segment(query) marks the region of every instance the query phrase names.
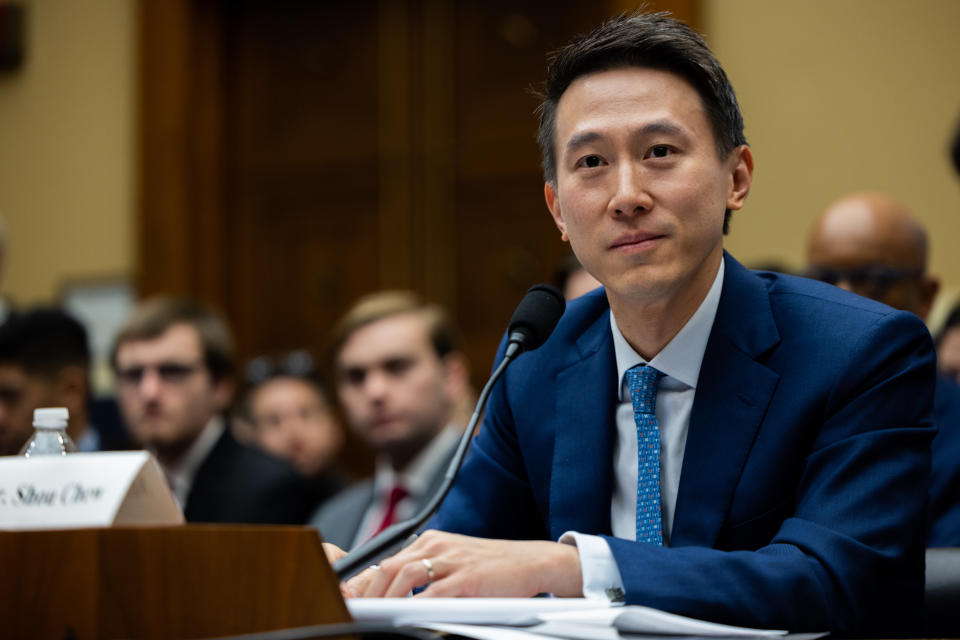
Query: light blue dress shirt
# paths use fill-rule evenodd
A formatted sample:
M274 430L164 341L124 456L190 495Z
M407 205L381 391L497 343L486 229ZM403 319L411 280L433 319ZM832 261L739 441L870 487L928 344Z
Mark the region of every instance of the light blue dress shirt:
M635 352L623 336L612 313L610 317L618 374L619 390L616 417L617 436L614 446L613 461L615 473L611 510L612 535L620 538L635 539L637 476L637 435L630 395L625 378L626 371L638 364L649 364L663 373L658 389L655 411L661 432L661 485L662 517L664 544L668 546L675 511L684 451L699 373L718 307L722 288L724 265L721 260L714 282L695 313L667 345L648 362ZM559 541L576 545L580 556L584 598L609 598L612 593L622 592L622 580L608 545L602 537L566 531Z

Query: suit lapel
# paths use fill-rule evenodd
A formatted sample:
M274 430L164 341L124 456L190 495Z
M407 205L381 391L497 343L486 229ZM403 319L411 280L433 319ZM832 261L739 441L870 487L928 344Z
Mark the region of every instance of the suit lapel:
M701 368L685 449L676 509L671 538L671 546L699 545L712 546L718 536L729 509L744 464L780 376L756 360L780 341L773 318L767 290L762 281L725 253L725 273L723 291Z
M550 513L551 537L555 540L566 531L575 530L587 533L610 533L610 505L613 475L611 467L613 441L615 436L613 419L616 396L616 367L607 309L578 339L569 365L559 371L556 379L555 410L550 419L555 437L551 476Z

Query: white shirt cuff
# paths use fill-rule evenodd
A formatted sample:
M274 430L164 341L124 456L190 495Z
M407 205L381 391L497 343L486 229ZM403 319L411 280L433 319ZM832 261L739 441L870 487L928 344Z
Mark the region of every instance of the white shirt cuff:
M624 592L622 578L611 551L605 539L599 536L582 534L577 532L569 531L560 536L559 542L572 545L577 547L580 559L583 587L583 596L588 599L609 601L622 604L624 600Z

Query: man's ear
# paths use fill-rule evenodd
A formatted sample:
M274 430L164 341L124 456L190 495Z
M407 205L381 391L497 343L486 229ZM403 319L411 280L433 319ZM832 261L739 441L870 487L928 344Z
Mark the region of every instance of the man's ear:
M235 388L233 380L228 377L223 378L213 382L212 391L214 395L215 404L219 411L225 410L229 407L232 400Z
M731 174L730 191L728 195L727 208L733 210L741 209L751 188L754 165L751 149L746 145L741 145L732 151L727 161L731 163Z
M466 393L470 385L469 366L466 358L463 353L457 351L453 351L442 357L442 365L444 369L445 379L445 385L448 393L452 399L458 399Z
M67 407L70 413L71 418L85 406L88 392L88 376L86 370L80 366L71 365L62 368L57 375L55 389L57 403L61 406Z
M554 222L561 234L561 240L566 243L568 240L565 223L563 219L559 198L556 192L555 186L549 182L545 182L544 189L545 200Z
M920 282L921 291L920 310L920 317L925 321L927 320L935 299L940 289L940 282L936 277L925 275Z

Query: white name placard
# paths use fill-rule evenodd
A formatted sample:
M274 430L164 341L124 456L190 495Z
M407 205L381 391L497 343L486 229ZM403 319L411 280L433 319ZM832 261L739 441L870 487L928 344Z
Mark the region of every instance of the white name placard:
M154 458L145 451L127 452L77 453L64 456L0 457L0 529L57 529L151 524L160 525L179 524L184 522L182 511L170 491Z

